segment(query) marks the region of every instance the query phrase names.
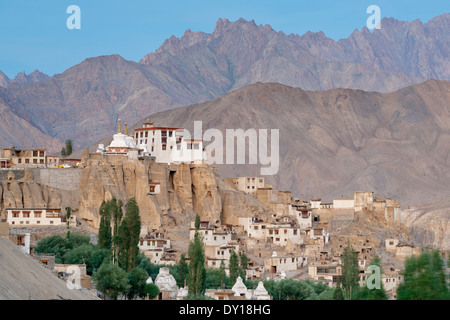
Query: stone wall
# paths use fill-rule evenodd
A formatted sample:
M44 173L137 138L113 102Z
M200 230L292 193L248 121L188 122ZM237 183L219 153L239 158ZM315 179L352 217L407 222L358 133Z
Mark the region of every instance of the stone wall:
M29 169L33 172L34 179L37 183L43 185L53 188L64 190L78 190L79 188L82 172L81 168L43 168L39 169Z

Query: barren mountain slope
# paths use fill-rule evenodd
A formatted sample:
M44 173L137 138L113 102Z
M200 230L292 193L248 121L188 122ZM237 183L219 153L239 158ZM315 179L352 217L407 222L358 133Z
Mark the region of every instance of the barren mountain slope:
M258 83L235 91L209 102L171 110L150 116L150 121L159 124L183 126L193 133L193 121L202 121L204 131L209 128L219 128L225 137L227 129L279 129L280 166L277 175L266 177L266 181L278 188L288 190L305 199L320 198L331 201L332 197L349 196L356 190L372 190L376 195L396 198L406 205L444 197L450 185L450 82L432 80L388 94L372 93L347 89L338 89L316 92L311 92L274 83ZM260 165L248 165L248 158L245 165L219 165L222 176L237 176L260 175Z

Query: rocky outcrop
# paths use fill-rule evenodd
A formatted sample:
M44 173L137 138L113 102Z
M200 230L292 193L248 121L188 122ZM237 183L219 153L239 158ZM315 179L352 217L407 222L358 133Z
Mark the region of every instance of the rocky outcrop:
M417 206L407 210L402 210L402 222L409 230L412 236L424 246L444 250L450 250L450 196L441 200Z
M99 227L99 210L101 203L114 197L125 204L131 198L135 198L139 207L142 224L150 228L177 229L181 228L186 231L197 213L203 220L208 220L215 224L236 223L239 216L257 216L267 214L270 210L254 198L232 189L216 173L214 168L205 164L159 164L148 160L139 160L129 161L126 157L116 156L105 156L97 154L83 155L83 171L80 184L80 206L79 217L89 222L92 227ZM160 184L159 194L149 194L149 182Z
M34 179L32 172L26 169L24 175L17 175L17 180L15 173L12 171L8 172L7 179L0 182L0 217L4 219L6 218L6 208L65 208L70 206L75 215L78 211L78 191L70 191L53 188L37 183Z

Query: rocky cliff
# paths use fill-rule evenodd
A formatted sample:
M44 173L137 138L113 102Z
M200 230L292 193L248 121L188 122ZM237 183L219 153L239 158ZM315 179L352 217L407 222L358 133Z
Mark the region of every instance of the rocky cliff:
M105 156L97 154L88 154L86 151L83 155L83 171L80 183L80 204L79 217L87 221L94 227L99 227L99 208L102 202L115 198L121 200L125 204L127 200L134 197L139 205L142 224L152 228L189 228L189 222L194 220L196 214L200 215L201 219L210 221L217 224L237 223L236 217L257 215L266 217L271 210L255 199L235 190L222 181L215 168L205 164L173 164L169 165L154 163L150 159L142 160L130 160L122 156ZM149 194L149 182L161 184L159 194Z
M411 234L415 238L424 246L432 248L438 248L444 250L450 250L450 196L437 201L431 202L426 204L418 205L402 212L402 221L409 230Z

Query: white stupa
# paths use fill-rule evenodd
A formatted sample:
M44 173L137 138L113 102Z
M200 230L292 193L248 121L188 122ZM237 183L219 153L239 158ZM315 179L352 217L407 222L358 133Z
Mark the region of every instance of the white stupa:
M271 300L272 298L268 293L268 291L266 290L262 281L259 281L258 284L257 288L254 290L253 295L253 300Z
M125 131L123 134L121 131L121 127L120 118L119 120L118 127L118 131L117 133L113 135L113 139L109 146L105 149L107 149L107 154L128 154L129 149L135 149L136 145L135 141L133 137L128 135L127 128L127 124L125 121Z
M175 279L171 273L170 275L169 269L165 267L159 269L159 273L156 278L154 283L158 287L161 292L170 292L170 296L174 299L177 295L178 291L178 287Z
M234 291L234 296L242 296L242 295L246 296L248 292L247 288L243 282L242 278L239 275L238 277L235 284L232 288L233 293Z

